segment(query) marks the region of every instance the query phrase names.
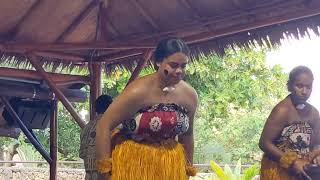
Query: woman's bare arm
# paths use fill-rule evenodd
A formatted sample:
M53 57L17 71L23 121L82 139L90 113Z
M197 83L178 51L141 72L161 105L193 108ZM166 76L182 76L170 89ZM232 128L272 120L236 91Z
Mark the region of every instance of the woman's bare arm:
M274 141L280 134L287 123L287 119L286 121L288 110L284 107L280 105L277 105L272 111L270 115L267 120L260 138L259 145L260 149L265 152L268 156L272 157L275 160L279 160L283 154L283 152L275 146Z
M196 92L192 89L191 96L188 97L191 97L191 104L189 108L188 107L189 112L188 117L189 115L189 128L187 132L179 136L179 142L184 145L185 150L188 161L190 161L191 165L193 162L194 144L193 128L195 112L196 112L198 101L198 97Z
M313 123L314 125L313 130L314 132L312 136L312 148L315 149L320 149L320 121L319 112L314 108L312 109L313 113Z
M97 132L96 139L96 153L97 159L102 159L107 158L111 156L111 131L123 121L132 118L137 111L143 106L143 98L144 92L139 83L132 82L114 101L103 115L101 119L97 123L96 134Z

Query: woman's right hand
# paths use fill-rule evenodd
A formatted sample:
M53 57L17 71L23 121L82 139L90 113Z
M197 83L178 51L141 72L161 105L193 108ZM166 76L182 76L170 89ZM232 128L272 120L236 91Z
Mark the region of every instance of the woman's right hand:
M308 163L304 161L298 159L298 160L295 161L292 166L292 170L299 175L304 177L305 178L309 180L312 180L310 176L305 172L306 166Z

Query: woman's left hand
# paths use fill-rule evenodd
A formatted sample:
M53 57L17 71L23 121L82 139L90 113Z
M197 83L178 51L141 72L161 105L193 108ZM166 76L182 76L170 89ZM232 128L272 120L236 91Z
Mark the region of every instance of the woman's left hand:
M320 156L318 156L313 159L313 164L318 164L316 165L320 166Z
M312 163L315 164L319 165L320 167L320 148L318 145L316 148L315 147L311 153L313 157L311 158L313 158Z

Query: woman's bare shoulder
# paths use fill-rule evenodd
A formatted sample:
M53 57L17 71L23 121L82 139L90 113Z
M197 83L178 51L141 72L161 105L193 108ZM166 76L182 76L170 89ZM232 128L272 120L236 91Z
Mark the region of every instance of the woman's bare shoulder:
M152 76L150 75L145 75L147 76L140 77L130 83L124 90L124 92L136 95L142 95L146 93L150 87L152 80Z
M291 101L287 98L284 99L277 104L273 109L271 113L271 114L276 115L284 116L284 115L288 114L291 110L292 109L291 105Z
M195 111L195 110L198 105L198 95L195 89L190 85L184 81L181 81L179 84L179 91L180 99L182 99L183 103L181 104L185 104L185 106L189 109L193 111Z
M320 120L319 112L314 106L310 104L311 108L311 112L312 114L313 120L318 121Z
M312 112L312 113L320 115L319 114L319 110L318 112L317 108L310 104Z
M196 99L198 98L197 92L196 91L191 85L184 81L181 81L180 84L181 87L179 88L183 89L183 90L186 94L187 95Z

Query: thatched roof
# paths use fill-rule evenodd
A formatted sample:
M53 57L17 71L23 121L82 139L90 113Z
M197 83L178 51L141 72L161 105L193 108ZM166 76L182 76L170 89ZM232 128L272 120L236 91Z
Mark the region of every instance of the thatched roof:
M225 47L236 45L244 47L251 45L258 45L271 46L279 43L284 34L298 37L308 32L307 28L319 35L320 15L320 0L314 0L195 0L81 0L67 1L63 0L2 0L0 8L0 43L1 61L11 64L20 64L26 61L25 52L32 51L39 56L42 63L49 64L53 70L59 66L72 67L84 67L89 63L96 61L105 63L106 69L111 70L116 64L131 68L147 49L153 48L158 40L168 36L177 36L186 40L195 52L212 50L221 53Z

